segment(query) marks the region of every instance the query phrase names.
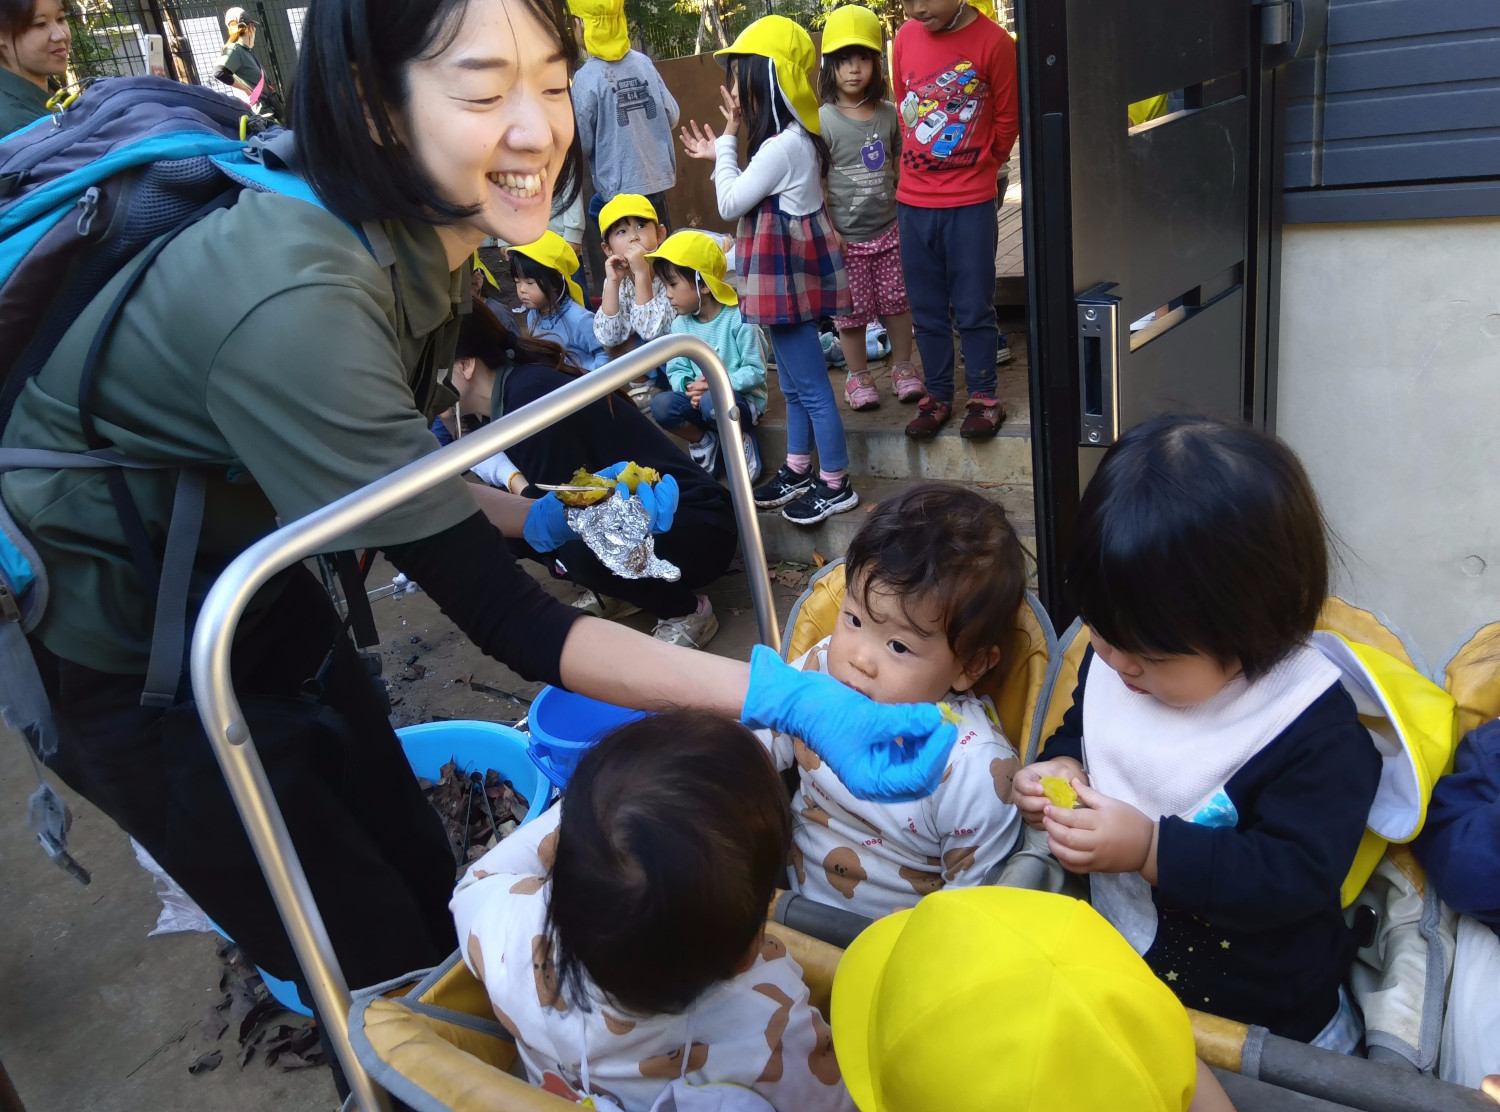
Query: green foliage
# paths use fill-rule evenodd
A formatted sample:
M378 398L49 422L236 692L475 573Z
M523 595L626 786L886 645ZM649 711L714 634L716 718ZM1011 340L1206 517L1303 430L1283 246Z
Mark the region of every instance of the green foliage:
M81 7L73 4L66 7L72 37L70 49L69 68L74 78L113 76L118 72L109 32L124 22L112 9L108 0L101 0Z

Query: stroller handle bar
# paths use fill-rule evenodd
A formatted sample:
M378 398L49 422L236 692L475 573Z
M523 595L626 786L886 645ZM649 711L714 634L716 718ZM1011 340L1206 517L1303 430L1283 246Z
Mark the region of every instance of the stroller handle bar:
M741 422L729 376L715 351L701 339L679 334L656 339L466 436L262 538L233 560L214 584L203 605L192 638L190 672L197 708L312 994L357 1103L364 1112L389 1112L389 1101L356 1059L349 1039L348 1016L352 996L232 687L229 657L237 625L254 594L276 573L311 555L326 551L342 536L620 388L676 356L691 359L706 377L714 404L760 641L778 649L780 637L747 463L741 450Z

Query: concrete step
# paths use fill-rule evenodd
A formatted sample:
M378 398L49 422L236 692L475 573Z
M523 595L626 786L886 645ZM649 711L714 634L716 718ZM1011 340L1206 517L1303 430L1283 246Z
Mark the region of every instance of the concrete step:
M920 481L922 477L896 479L856 476L852 479L861 502L853 510L833 516L813 526L798 526L785 519L779 509L759 512L758 518L768 560L773 563L784 561L806 564L815 563L815 555L830 560L843 556L849 543L864 521L867 513L882 500ZM974 484L980 494L1003 505L1030 558L1028 566L1034 566L1034 506L1030 484L984 483Z

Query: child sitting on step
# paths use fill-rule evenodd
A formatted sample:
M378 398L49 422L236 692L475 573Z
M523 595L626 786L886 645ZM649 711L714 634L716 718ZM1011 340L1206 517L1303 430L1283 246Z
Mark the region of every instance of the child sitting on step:
M1341 910L1341 886L1354 861L1381 778L1382 761L1333 662L1310 641L1327 592L1328 564L1323 519L1307 476L1289 448L1250 427L1203 418L1162 417L1137 425L1108 451L1081 499L1066 580L1091 637L1069 711L1037 761L1016 776L1016 796L1028 822L1047 830L1050 849L1066 868L1090 878L1091 900L1187 1005L1341 1053L1354 1049L1362 1030L1343 987L1357 944ZM1074 809L1058 783L1044 795L1043 776L1068 780L1084 806Z
M751 427L767 407L766 372L757 330L743 320L738 307L738 295L724 279L726 262L723 250L713 238L703 232L687 230L672 234L658 250L649 254L657 278L665 285L669 301L678 315L671 331L700 337L716 351L730 377L742 427L742 445L752 483L760 475L761 461ZM665 370L672 389L653 398L652 415L659 426L688 442L690 458L714 475L720 448L714 403L706 381L693 361L680 356L669 361Z
M1017 847L1023 824L1012 799L1012 782L1020 763L988 698L973 694L973 686L1002 663L1002 646L1023 600L1026 574L1021 546L1001 506L951 483L917 485L877 504L850 543L846 558L846 591L834 632L793 663L806 671L821 671L881 703L945 703L958 722L958 738L939 786L931 795L911 803L883 804L859 800L802 740L769 730L760 732L779 768L799 767L800 782L791 866L791 888L818 901L876 918L913 905L923 896L943 888L981 884Z
M573 276L578 269L578 259L572 248L555 232L549 230L535 243L509 248L510 264L518 298L527 312L527 328L531 336L557 342L582 370L596 370L608 359L594 332L594 315L585 308L583 293Z
M662 282L654 276L649 254L667 237L651 201L641 194L619 194L605 204L598 215L605 256L605 276L599 308L594 317L594 333L612 359L638 344L670 334L675 315ZM663 389L654 379L661 377L659 371L630 383L628 393L639 409L649 414L651 399Z
M765 912L783 874L791 823L783 786L755 738L738 723L701 712L681 711L640 719L613 732L582 758L558 806L526 825L472 865L450 904L466 964L484 984L498 1020L512 1034L532 1085L598 1109L648 1112L670 1087L665 1107L699 1107L682 1090L713 1084L723 1112L772 1106L780 1112L854 1112L832 1046L830 1029L810 1003L800 968L781 942L765 933Z

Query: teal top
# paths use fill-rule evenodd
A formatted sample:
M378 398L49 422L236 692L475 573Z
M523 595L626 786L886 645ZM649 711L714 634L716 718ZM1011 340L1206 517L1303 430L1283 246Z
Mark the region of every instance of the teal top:
M4 67L0 67L0 138L7 135L48 114L46 105L49 95L47 91Z
M724 305L714 319L705 324L692 315L680 315L673 321L671 332L699 336L716 351L728 371L734 389L743 395L759 414L765 412L767 402L766 371L758 329L744 320L738 306ZM697 367L690 359L679 357L668 361L666 371L674 392L685 392L687 385L701 376Z

